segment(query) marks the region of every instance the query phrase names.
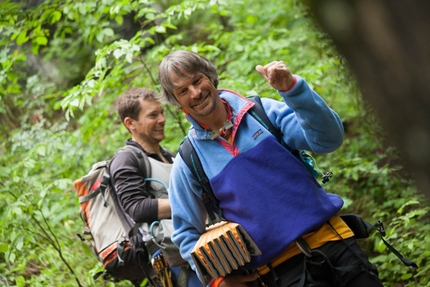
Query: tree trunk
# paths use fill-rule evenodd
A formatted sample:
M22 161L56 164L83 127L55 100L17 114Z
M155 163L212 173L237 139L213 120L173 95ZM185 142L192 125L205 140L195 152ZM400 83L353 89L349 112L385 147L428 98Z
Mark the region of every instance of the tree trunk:
M331 0L305 0L317 21L332 39L335 45L347 61L358 82L364 100L373 106L383 126L387 131L393 145L397 147L401 153L405 163L405 167L416 181L418 189L430 199L430 16L430 0L411 0L407 1L391 0L357 0L353 1Z

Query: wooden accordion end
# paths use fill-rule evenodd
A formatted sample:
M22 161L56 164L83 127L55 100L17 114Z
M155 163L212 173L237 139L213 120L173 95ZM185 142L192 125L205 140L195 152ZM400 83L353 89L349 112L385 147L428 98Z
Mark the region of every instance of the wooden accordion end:
M191 253L192 258L196 266L196 269L201 279L206 286L211 280L228 274L242 266L246 263L250 262L252 256L261 255L261 252L248 234L239 224L231 222L222 221L207 227L206 232L202 234Z

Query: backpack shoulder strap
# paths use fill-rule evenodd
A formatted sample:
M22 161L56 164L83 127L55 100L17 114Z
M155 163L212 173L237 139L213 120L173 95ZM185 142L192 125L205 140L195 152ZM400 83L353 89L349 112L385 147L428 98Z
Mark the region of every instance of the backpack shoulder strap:
M199 158L195 150L188 137L185 137L183 141L179 147L178 151L184 161L195 177L199 182L202 187L203 194L202 195L202 199L206 209L210 217L211 223L217 221L216 217L210 205L211 201L217 209L219 201L215 196L211 187L207 176L203 169Z
M273 134L276 138L280 143L282 140L282 134L279 129L275 128L274 126L268 118L266 114L262 105L261 98L257 95L253 96L250 96L246 98L250 100L255 104L249 111L250 116L251 115L261 124L272 134Z
M301 161L311 174L317 179L321 173L323 179L322 182L325 183L332 177L332 173L323 174L319 169L316 164L315 160L308 154L304 151L300 151L292 148L285 143L282 137L282 132L272 124L264 110L260 97L258 95L249 97L247 98L256 104L249 110L250 115L252 116L271 133L272 133L280 144L289 151L300 161Z
M163 148L163 151L167 153L168 154L173 158L175 157L175 154L172 152L168 150Z
M112 189L112 197L118 212L118 215L128 236L129 236L130 240L134 239L138 233L138 228L139 224L133 222L127 215L119 201L115 187L112 182L112 180L109 175L110 174L110 166L108 169L109 174L104 175L109 177L109 183ZM139 161L140 169L146 174L151 172L149 161L146 155L138 148L131 145L127 145L119 150L118 149L117 155L121 150L129 152L137 159L138 163Z
M150 162L147 155L143 151L136 147L132 145L127 145L123 148L126 150L130 150L133 155L137 160L139 164L139 168L142 172L143 170L143 175L144 179L149 178L151 177L152 171ZM149 194L149 184L145 184L145 186L147 194Z
M113 191L113 195L115 206L117 210L118 215L121 221L126 233L136 253L137 259L140 265L142 271L146 276L153 286L158 287L160 286L154 279L156 275L154 270L147 260L149 253L148 249L143 241L139 231L140 223L135 223L127 216L125 211L122 207L118 200L116 190L111 181L110 180L110 184ZM121 149L130 151L137 160L138 161L140 170L142 169L144 178L150 177L151 173L151 165L147 156L143 151L136 147L131 145L126 145ZM145 184L145 187L148 194L149 184Z
M144 173L143 175L145 180L146 179L151 179L152 173L152 167L147 155L147 154L138 148L132 145L127 145L123 148L128 149L133 151L133 155L135 155L137 160L138 160L140 166L139 167ZM164 153L165 152L173 158L174 158L175 154L170 151L166 149L163 149ZM147 190L147 192L149 192L148 188L150 187L146 186Z
M247 97L250 100L256 104L249 110L249 114L252 116L270 132L270 133L274 135L278 142L282 144L285 148L291 152L294 150L286 144L283 140L282 137L282 133L279 129L274 126L267 116L267 115L263 107L260 96L256 95Z

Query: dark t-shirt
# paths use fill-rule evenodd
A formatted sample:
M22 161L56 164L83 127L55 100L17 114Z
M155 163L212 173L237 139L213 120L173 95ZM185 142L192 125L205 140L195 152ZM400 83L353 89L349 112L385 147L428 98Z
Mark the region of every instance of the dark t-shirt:
M149 224L156 220L157 220L158 208L158 200L148 197L145 191L145 184L150 184L143 179L146 172L143 165L139 163L136 156L132 154L134 150L126 149L121 152L118 152L112 160L110 164L110 174L112 182L116 189L119 202L122 206L127 214L132 218L134 222L140 223L145 222ZM132 145L138 148L148 156L159 161L163 160L156 154L151 154L147 152L136 142L130 139L126 141L126 145ZM172 164L174 155L160 147L161 152L166 159Z

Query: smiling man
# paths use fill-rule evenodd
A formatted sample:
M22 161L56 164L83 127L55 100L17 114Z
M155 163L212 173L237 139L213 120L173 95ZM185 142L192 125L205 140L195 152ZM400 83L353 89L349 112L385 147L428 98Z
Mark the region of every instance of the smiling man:
M224 219L239 224L248 232L263 254L252 257L251 261L231 275L214 279L209 285L224 287L256 286L258 276L269 287L304 286L356 287L361 286L382 287L375 268L353 238L354 234L338 214L344 202L338 195L327 193L292 152L285 148L261 123L248 113L255 103L236 92L218 88L218 75L213 64L201 55L188 51L176 51L167 55L160 64L159 77L164 99L174 105L181 107L192 125L188 133L189 140L199 157ZM291 149L311 151L315 153L329 153L342 145L344 132L340 118L302 78L291 73L283 61L274 61L264 66L258 65L256 70L277 92L284 101L262 98L262 105L270 121L282 134L282 139ZM207 215L202 199L202 187L182 158L177 156L172 168L169 191L173 222L175 230L172 239L180 249L182 257L195 269L190 253L205 229ZM309 248L308 256L301 252L303 245ZM295 244L300 237L302 246Z
M156 98L157 94L152 90L144 88L131 88L117 99L117 111L122 122L131 134L131 138L126 140L126 144L135 147L120 149L110 163L110 176L117 193L118 200L124 210L133 221L140 224L140 229L143 235L143 239L147 244L152 242L149 233L149 227L153 221L170 218L171 212L168 197L168 191L162 184L152 181L146 181L144 177L145 174L168 185L174 154L161 147L160 142L165 139L164 129L166 121L163 108ZM172 274L171 279L174 287L180 287L184 286L193 287L201 286L196 274L192 272L188 273L188 283L183 280L177 280L182 267L171 267ZM133 154L136 150L145 153L149 160L151 167L151 171L142 170L144 167ZM158 249L153 255L160 259L160 253ZM183 268L183 272L189 272L190 268Z

